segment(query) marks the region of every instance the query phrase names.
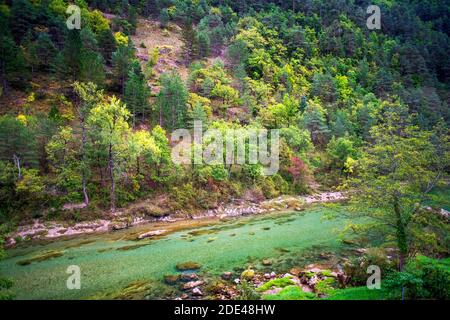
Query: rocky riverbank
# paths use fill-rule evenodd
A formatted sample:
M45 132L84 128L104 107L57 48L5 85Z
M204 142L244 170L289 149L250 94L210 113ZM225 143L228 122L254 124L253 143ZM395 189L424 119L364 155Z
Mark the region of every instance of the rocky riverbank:
M325 192L323 193L307 196L283 196L273 199L260 202L245 201L240 199L228 204L222 204L218 208L201 212L197 214L186 217L174 217L170 215L156 218L149 218L144 215L132 216L126 215L120 211L110 215L110 218L83 222L72 224L66 222L52 221L43 221L39 219L35 219L32 224L19 226L16 231L6 236L6 246L13 246L19 241L41 239L50 239L92 233L99 233L119 230L146 223L163 222L173 222L188 219L222 218L261 214L268 212L287 210L303 210L304 206L309 204L345 200L345 195L340 192Z

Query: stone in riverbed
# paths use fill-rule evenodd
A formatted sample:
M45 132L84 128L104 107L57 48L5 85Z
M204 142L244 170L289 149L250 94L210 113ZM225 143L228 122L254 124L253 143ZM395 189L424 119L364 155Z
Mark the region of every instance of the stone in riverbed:
M199 279L198 275L194 273L183 273L184 274L181 274L180 279L183 283L184 282L194 281Z
M183 290L187 290L192 289L199 286L204 284L204 282L202 281L190 281L192 282L185 283L183 286Z
M115 223L111 224L110 228L112 231L116 231L125 229L129 226L124 222L117 222L119 223Z
M232 276L232 272L224 272L221 277L223 280L230 280Z
M265 259L262 261L262 265L264 266L268 266L272 265L272 261L269 259Z
M192 294L195 296L203 296L203 295L202 291L198 288L194 288L192 291Z
M251 269L246 269L248 270L244 270L241 275L241 278L245 280L251 280L253 279L255 275L255 271Z
M180 280L180 276L178 275L164 275L164 281L168 284L174 284Z
M292 267L289 271L289 273L290 273L296 276L299 276L302 271L300 268L294 267L293 269Z
M176 269L180 270L178 271L194 270L199 269L201 268L201 264L192 261L188 261L188 262L179 263L176 265Z
M155 236L160 235L166 232L166 230L153 230L155 231L150 231L139 235L138 238L140 240L151 237Z

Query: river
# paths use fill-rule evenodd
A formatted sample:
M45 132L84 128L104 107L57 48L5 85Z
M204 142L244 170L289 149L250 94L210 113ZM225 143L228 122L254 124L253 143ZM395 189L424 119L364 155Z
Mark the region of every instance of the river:
M84 299L121 289L136 281L149 281L162 285L164 275L177 273L176 264L188 261L193 261L203 265L198 274L216 276L226 271L235 271L235 276L249 265L260 268L262 259L269 258L279 264L287 260L291 263L313 248L319 247L334 252L342 245L336 232L345 224L341 219L328 220L322 218L328 209L318 205L301 212L276 212L268 214L236 218L223 221L218 219L142 225L111 233L85 235L70 239L60 239L49 242L25 244L7 251L7 258L0 262L0 273L12 279L14 283L12 290L17 299ZM79 266L81 271L81 290L67 290L66 281L69 276L66 272L69 265ZM154 239L135 241L136 236L145 232L156 230L165 230L165 234ZM23 262L46 252L58 252L59 256L41 261L34 261L28 264Z

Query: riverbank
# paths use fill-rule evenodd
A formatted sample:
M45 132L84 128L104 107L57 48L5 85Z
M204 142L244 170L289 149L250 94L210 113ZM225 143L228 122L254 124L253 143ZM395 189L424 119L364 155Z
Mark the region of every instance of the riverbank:
M53 239L93 233L101 233L120 230L139 225L144 224L160 222L174 222L182 220L196 219L215 218L223 219L229 217L234 217L260 214L280 210L303 210L305 206L316 203L340 201L345 199L345 195L340 192L322 192L324 193L306 196L282 196L274 199L258 202L251 202L240 200L224 205L212 210L208 210L186 217L179 217L169 215L157 218L149 218L144 215L130 216L121 211L109 215L109 218L71 224L59 221L43 221L39 219L35 219L32 224L19 226L16 231L7 235L6 240L6 246L11 247L22 241Z
M318 259L332 270L337 269L340 259L338 255L347 245L338 239L335 231L343 228L346 222L340 219L333 220L321 219L331 210L316 204L301 211L278 211L262 215L250 215L245 217L221 219L217 217L212 218L181 220L177 222L158 222L140 225L115 232L97 233L72 239L62 238L50 241L32 242L28 245L9 249L5 260L0 263L0 273L14 281L14 293L17 299L43 299L128 298L173 299L183 297L192 298L196 287L203 293L195 298L216 297L216 280L225 274L230 277L227 287L239 286L233 281L240 278L243 271L249 268L255 270L256 276L275 273L277 277L294 268L303 268ZM78 265L82 273L82 290L68 290L65 286L67 278L66 268L71 265ZM192 288L183 281L176 281L172 284L166 283L176 278L182 280L193 273L200 279L191 281L203 281ZM138 236L156 230L165 230L166 232L147 239L137 240ZM180 271L183 265L193 265L195 270Z

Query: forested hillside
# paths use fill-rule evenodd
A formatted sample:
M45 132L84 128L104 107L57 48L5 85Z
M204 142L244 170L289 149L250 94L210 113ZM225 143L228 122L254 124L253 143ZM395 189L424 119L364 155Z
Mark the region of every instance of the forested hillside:
M359 225L355 219L346 229L397 247L400 269L415 252L438 258L447 257L449 252L448 197L450 98L450 5L448 1L366 0L295 1L171 0L0 0L0 221L3 233L13 232L18 225L31 224L34 220L76 222L115 218L120 215L131 221L138 215L150 218L190 216L240 200L256 203L282 196L296 196L336 190L348 192L350 208L344 214L352 219L363 217L365 224ZM195 121L201 121L203 130L216 129L225 136L229 129L280 130L279 169L275 175L263 175L263 164L175 164L171 155L174 144L170 136L175 129L193 130ZM366 24L370 14L365 11L370 4L380 6L381 29L369 29ZM68 27L75 11L65 12L71 3L80 10L81 24L80 29ZM204 139L201 150L208 148L208 140Z

